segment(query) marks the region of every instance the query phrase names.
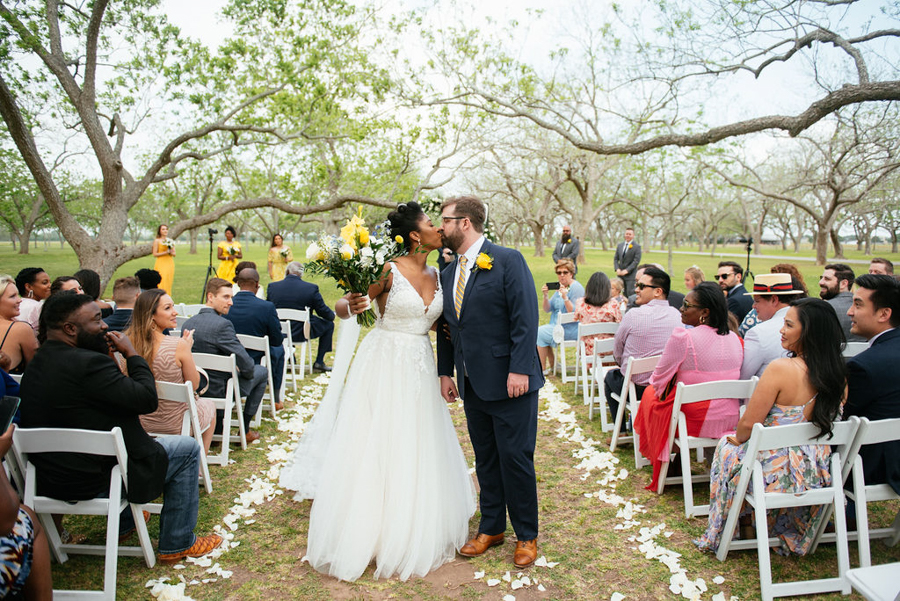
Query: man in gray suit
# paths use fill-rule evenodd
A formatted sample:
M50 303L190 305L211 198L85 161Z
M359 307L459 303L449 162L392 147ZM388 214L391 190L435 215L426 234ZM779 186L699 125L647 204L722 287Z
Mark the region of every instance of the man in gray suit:
M835 309L847 342L865 342L867 338L851 333L851 320L847 312L853 302L853 295L852 288L855 277L854 272L851 267L845 264L827 264L819 281L820 291L820 297L828 302Z
M614 268L617 275L625 282L624 294L631 294L634 290L636 271L640 262L642 254L640 245L634 242L634 232L633 228L629 227L625 230L624 237L624 241L618 244L614 257Z
M223 356L235 355L239 374L239 385L241 396L246 398L243 407L243 415L247 442L251 443L259 438L259 434L250 429L250 423L258 409L267 384L268 374L267 369L260 365L256 365L237 338L233 324L223 316L228 313L233 303L232 296L232 283L220 278L213 278L208 281L206 289L206 307L202 308L198 314L186 321L182 328L183 331L194 330L194 342L191 351ZM225 394L227 375L217 372L210 372L208 389L205 394L214 397L221 397ZM216 428L221 427L224 415L219 415Z
M560 240L556 245L555 249L552 255L553 260L555 265L561 259L566 258L570 259L576 267L575 270L577 273L577 260L580 250L580 243L578 239L572 237L572 230L570 225L567 224L563 226L562 233Z

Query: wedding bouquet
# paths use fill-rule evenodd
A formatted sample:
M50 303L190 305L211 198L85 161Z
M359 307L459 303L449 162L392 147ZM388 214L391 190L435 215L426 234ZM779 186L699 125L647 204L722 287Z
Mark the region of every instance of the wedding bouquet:
M234 246L230 245L226 248L228 254L231 256L235 256L237 254L237 250Z
M171 250L175 245L175 241L173 239L169 238L165 238L162 243L165 247L166 246L167 250Z
M390 239L388 222L378 225L370 232L360 215L354 215L341 229L339 236L323 235L308 247L306 255L310 262L306 264L306 268L310 273L327 275L336 281L339 288L347 292L367 294L370 286L382 278L384 264L405 253L401 237L398 241ZM376 318L373 310L369 308L364 312L357 315L357 321L362 326L373 326Z
M285 258L286 259L290 259L291 255L291 249L287 247L284 247L280 252L281 256Z

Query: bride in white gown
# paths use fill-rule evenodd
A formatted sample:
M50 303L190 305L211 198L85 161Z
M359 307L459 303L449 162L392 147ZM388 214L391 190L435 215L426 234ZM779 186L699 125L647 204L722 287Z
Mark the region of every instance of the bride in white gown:
M441 398L429 331L442 312L442 297L437 270L426 265L427 255L441 244L440 234L416 202L410 202L389 215L393 235L402 235L410 253L386 267L386 278L369 290L379 320L360 344L339 397L328 393L298 446L293 461L281 472L281 486L298 492L300 498L313 497L306 558L316 570L350 582L360 577L372 560L376 560L375 578L422 576L451 560L468 538L469 520L475 509L475 490L446 404ZM336 306L339 315L346 316L361 306L359 300L344 298ZM338 364L331 385L341 386Z

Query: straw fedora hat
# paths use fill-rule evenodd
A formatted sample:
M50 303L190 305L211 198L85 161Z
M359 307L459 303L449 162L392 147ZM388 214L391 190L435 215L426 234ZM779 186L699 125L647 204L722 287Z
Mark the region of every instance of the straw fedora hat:
M793 289L792 278L790 274L778 273L759 274L754 279L753 290L745 295L788 295L803 294L802 290Z

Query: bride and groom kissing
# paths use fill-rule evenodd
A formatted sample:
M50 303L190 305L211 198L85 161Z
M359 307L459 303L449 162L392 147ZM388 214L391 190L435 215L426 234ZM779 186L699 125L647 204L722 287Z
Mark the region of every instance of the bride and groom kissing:
M443 202L440 227L435 227L416 202L406 203L390 214L391 236L400 236L409 252L386 267L385 277L364 295L351 294L338 301L335 312L345 318L365 310L372 299L379 320L360 345L344 382L335 375L291 462L282 472L281 485L299 492L295 498L313 498L306 557L315 569L349 582L358 578L374 558L377 577L424 575L459 555L473 558L504 542L508 512L517 540L511 561L520 569L532 565L537 557L538 513L534 456L539 389L544 383L535 344L538 321L537 300L532 276L521 253L490 243L483 235L486 208L478 198L465 196ZM467 542L470 517L474 514L474 489L447 405L462 398L479 481L481 517L476 536ZM453 249L459 258L440 273L425 263L431 250L443 246ZM437 329L437 371L428 336L431 328ZM307 465L306 456L321 457L320 465Z

